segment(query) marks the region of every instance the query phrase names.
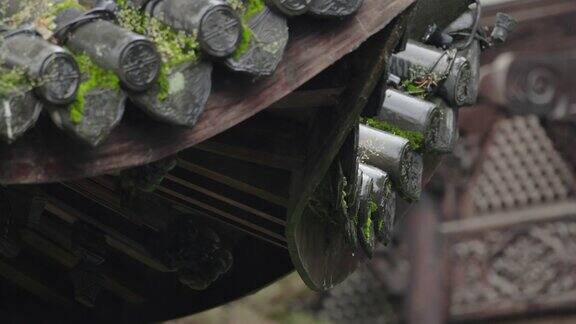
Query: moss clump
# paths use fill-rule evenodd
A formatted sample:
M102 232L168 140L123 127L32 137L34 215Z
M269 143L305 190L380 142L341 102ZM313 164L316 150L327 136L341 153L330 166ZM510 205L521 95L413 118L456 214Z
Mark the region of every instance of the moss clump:
M244 9L243 19L247 21L248 20L265 9L265 4L264 0L248 0L245 5L245 11Z
M128 6L125 1L122 0L117 2L120 9L118 13L118 17L120 25L134 32L145 36L149 38L156 44L158 51L162 57L164 64L173 67L182 63L192 61L196 61L199 57L199 45L194 35L190 35L182 31L176 31L146 13L142 13L135 9Z
M428 96L429 92L418 84L413 81L409 80L406 80L402 82L403 91L404 90L407 94L418 97L422 99L426 99Z
M338 227L344 227L349 217L349 206L354 203L349 200L355 197L349 194L350 186L347 179L343 174L341 166L339 164L336 170L334 165L324 177L312 196L308 205L309 211L324 223L334 225ZM357 219L352 219L355 225L357 224ZM355 218L358 215L350 215Z
M46 39L50 39L53 35L53 32L56 27L55 22L56 17L62 12L69 9L76 9L85 10L87 9L76 0L61 0L57 2L53 0L19 0L17 6L18 12L8 16L6 14L7 3L0 4L0 25L4 25L10 28L17 28L26 24L32 24L37 31Z
M243 0L227 0L227 2L233 9L237 11L244 10L245 6L243 2Z
M424 141L425 139L423 134L418 132L405 130L398 127L387 122L380 121L376 119L372 118L363 118L360 122L366 125L389 133L407 139L411 148L417 152L421 152L424 148Z
M167 99L169 95L170 91L170 83L168 79L169 72L169 68L168 68L164 65L163 65L160 70L157 83L158 81L159 92L157 96L157 100L163 101Z
M239 45L235 52L234 51L233 58L238 59L247 52L250 48L251 42L252 42L253 34L252 30L244 23L242 23L242 37Z
M80 4L79 4L77 0L61 0L61 1L57 3L52 5L51 15L57 15L62 12L69 9L74 9L85 10L85 8Z
M408 79L402 81L400 86L401 90L408 94L422 99L427 100L435 93L436 89L441 82L445 80L446 75L440 75L436 73L428 71L422 66L417 66L410 69L410 75Z
M377 212L378 210L378 206L374 201L370 201L369 203L369 207L371 214L373 214Z
M23 24L32 22L38 31L43 32L42 35L47 35L52 36L51 32L45 32L55 28L54 21L55 17L62 11L72 8L83 9L77 0L63 0L58 3L54 3L48 0L22 0L19 5L19 12L9 17L5 16L6 9L7 4L0 4L0 16L4 16L0 23L10 28L16 28ZM16 91L28 91L33 88L41 85L42 80L33 80L28 77L25 70L17 68L13 68L9 70L2 70L0 77L0 94L4 95ZM1 61L0 66L5 65Z
M113 72L103 69L94 64L86 54L76 54L75 58L78 64L80 71L84 77L88 77L80 85L76 99L70 107L70 118L72 122L77 124L81 122L84 116L85 100L85 96L93 89L98 88L116 90L120 90L120 80Z
M376 225L377 232L380 233L383 231L385 223L384 222L384 218L382 217L378 217L378 219ZM377 213L379 207L378 206L374 201L369 202L370 206L371 215L373 215L376 213Z
M118 17L120 25L129 30L147 37L156 44L157 49L161 56L163 63L158 82L160 90L157 98L162 101L168 98L169 94L169 85L168 76L173 68L187 62L197 62L200 56L199 53L200 46L195 35L190 35L182 31L176 31L148 14L139 11L129 6L126 0L118 0L117 3L119 7Z
M76 0L62 0L56 3L54 0L19 0L17 5L18 12L17 12L7 17L6 11L7 7L7 3L0 4L0 24L12 28L17 28L25 24L33 24L36 30L41 33L44 38L48 39L52 37L52 31L56 28L54 21L58 14L65 10L74 8L83 10L85 8Z
M244 54L250 49L250 45L254 36L253 32L249 26L248 22L251 18L265 9L265 4L264 0L250 0L245 3L239 2L235 0L230 2L230 3L234 9L241 13L242 23L242 38L238 48L235 52L233 56L236 60Z
M371 208L369 208L367 218L362 229L363 234L366 241L370 241L372 239L373 229L372 213Z
M84 11L87 9L76 0L62 0L58 3L54 3L53 0L39 0L38 3L34 3L33 5L36 11L40 15L34 15L34 24L36 29L41 33L43 37L47 39L51 38L56 27L55 21L57 16L64 11L71 9L78 9Z
M45 10L46 8L45 0L20 0L17 6L18 12L8 16L7 11L10 5L7 1L1 1L0 6L0 24L11 28L15 28L21 25L29 22L37 17L40 11L37 9Z
M24 92L28 90L32 87L31 83L26 74L23 70L15 68L8 70L0 69L0 96L4 96L16 92Z
M264 0L249 0L245 1L239 0L227 0L228 4L236 11L239 12L244 20L247 21L255 15L259 13L264 10L266 6ZM126 0L121 0L124 1Z
M384 229L385 225L385 222L383 218L379 218L379 219L376 226L377 228L378 233L382 233Z

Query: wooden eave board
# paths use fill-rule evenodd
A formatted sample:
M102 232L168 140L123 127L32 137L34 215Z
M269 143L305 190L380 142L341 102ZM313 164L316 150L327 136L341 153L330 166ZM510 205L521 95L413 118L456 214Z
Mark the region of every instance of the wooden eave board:
M292 92L347 54L355 50L368 38L385 27L416 0L365 0L362 9L354 16L340 21L326 21L304 18L293 21L298 24L291 34L291 39L282 62L273 76L255 81L249 78L227 73L225 78L216 78L213 82L216 88L209 100L206 111L194 129L186 129L155 122L138 112L126 118L103 145L94 149L77 144L53 127L39 125L19 141L11 145L0 143L0 184L24 184L54 182L95 176L138 165L146 164L176 153L212 137L251 117Z

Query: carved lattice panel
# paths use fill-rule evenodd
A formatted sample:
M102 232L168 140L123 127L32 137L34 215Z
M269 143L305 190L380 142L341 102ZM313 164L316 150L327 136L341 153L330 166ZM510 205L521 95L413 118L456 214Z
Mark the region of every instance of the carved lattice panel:
M469 318L487 318L500 315L509 315L549 308L556 308L569 305L576 305L576 203L566 203L557 206L561 216L545 215L541 218L550 220L517 223L513 216L508 225L451 234L448 238L448 256L450 260L450 284L451 288L450 305L451 316L456 319Z
M570 197L574 186L574 177L569 166L555 149L553 144L539 120L533 116L517 117L504 120L495 125L491 138L487 144L484 160L478 168L473 181L468 190L473 215L480 215L513 210L562 201Z

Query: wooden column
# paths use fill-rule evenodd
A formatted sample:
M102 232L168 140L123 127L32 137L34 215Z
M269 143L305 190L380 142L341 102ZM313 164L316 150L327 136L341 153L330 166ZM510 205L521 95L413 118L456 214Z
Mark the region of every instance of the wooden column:
M408 294L405 301L406 323L411 324L418 324L422 323L433 324L440 324L446 321L447 293L443 286L444 281L443 260L441 256L441 247L440 236L437 231L437 227L440 221L439 216L439 210L435 202L429 197L423 196L421 202L406 219L406 229L404 237L408 238L407 243L408 256L411 266Z

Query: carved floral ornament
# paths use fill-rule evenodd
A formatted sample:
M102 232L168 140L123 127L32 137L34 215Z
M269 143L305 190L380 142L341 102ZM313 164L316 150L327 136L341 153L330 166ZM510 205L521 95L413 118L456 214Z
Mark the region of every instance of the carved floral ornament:
M547 297L573 293L576 289L576 214L562 221L555 221L543 224L534 224L502 230L495 230L478 235L474 238L461 240L451 246L450 256L453 267L453 273L451 301L451 313L456 316L478 312L489 309L504 309L528 303L543 302Z

